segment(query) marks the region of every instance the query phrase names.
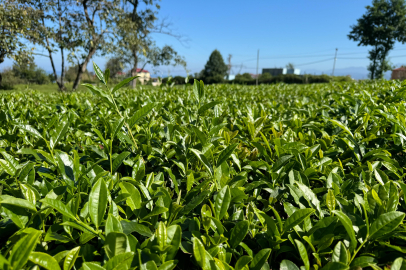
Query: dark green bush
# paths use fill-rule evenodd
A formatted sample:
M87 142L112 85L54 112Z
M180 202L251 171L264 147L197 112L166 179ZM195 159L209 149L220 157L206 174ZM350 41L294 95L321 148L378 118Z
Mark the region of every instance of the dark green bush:
M21 83L28 84L45 84L50 83L50 79L48 73L47 75L46 71L38 67L37 66L34 62L26 62L24 63L14 63L12 69L13 76L17 77L21 79Z
M162 79L162 84L167 84L169 78L171 83L174 82L176 86L177 85L183 85L187 83L185 81L186 77L179 76L175 76L175 77L166 77ZM193 76L189 75L188 78L189 78L188 83L193 83L193 82L195 78Z
M351 77L347 76L337 76L333 77L326 75L298 75L292 74L273 76L264 76L264 74L261 74L258 79L259 84L272 84L276 83L297 84L325 83L332 82L330 81L347 82L352 81ZM227 81L229 83L248 85L256 85L256 79L248 79L248 76L239 75L237 75L235 79L231 81Z
M0 84L0 90L13 90L17 84L20 84L24 82L21 79L14 75L12 69L6 69L1 72L1 79L2 77Z

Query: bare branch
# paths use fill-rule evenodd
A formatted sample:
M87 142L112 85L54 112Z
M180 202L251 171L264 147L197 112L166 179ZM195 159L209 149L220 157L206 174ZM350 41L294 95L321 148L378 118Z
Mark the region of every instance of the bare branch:
M179 42L180 42L183 47L189 48L189 46L190 38L179 33L175 33L174 29L173 28L173 24L167 17L165 18L164 18L159 22L151 29L150 33L155 33L162 34L170 36L174 38Z

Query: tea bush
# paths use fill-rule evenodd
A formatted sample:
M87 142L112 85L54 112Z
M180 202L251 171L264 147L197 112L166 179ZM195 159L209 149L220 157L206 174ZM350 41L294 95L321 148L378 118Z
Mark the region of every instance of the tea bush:
M406 187L404 180L406 129L406 88L398 82L378 82L297 86L281 84L256 87L221 85L205 87L202 82L195 81L194 85L131 90L119 88L134 78L128 79L113 88L108 87L109 72L102 73L95 65L96 74L102 83L98 86L86 85L92 93L58 93L46 95L34 92L4 94L0 96L0 186L1 219L0 224L0 269L174 269L281 269L286 270L335 269L339 270L364 268L400 270L405 268L406 229L404 224Z

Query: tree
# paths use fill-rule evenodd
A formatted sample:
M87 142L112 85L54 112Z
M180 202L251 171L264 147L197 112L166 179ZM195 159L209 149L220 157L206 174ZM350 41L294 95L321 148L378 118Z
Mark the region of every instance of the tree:
M295 67L293 63L288 63L286 66L287 69L295 69Z
M0 6L0 64L4 62L5 58L11 58L19 62L22 60L31 60L32 51L28 49L26 45L27 41L34 41L38 34L38 20L39 12L29 6L28 1L8 0L6 1L1 1ZM0 84L1 82L1 74L0 76Z
M82 38L79 34L80 30L81 21L77 15L77 10L74 9L75 3L71 0L38 0L33 2L33 6L37 9L40 10L42 15L40 21L42 27L40 31L41 35L38 42L48 51L48 57L50 60L53 72L54 82L55 80L61 92L67 90L64 84L65 78L65 51L71 52L73 51L82 44ZM57 73L53 56L53 54L59 49L61 56L61 72L59 80Z
M272 75L269 73L263 73L259 75L259 81L264 81L272 79Z
M391 67L387 58L390 50L392 50L396 41L403 43L406 41L406 6L404 0L373 0L372 6L366 6L367 12L358 20L356 25L351 26L352 30L348 36L349 39L358 42L358 46L374 46L369 52L369 58L372 62L368 67L371 79L382 78L385 71L389 70Z
M105 69L109 69L112 78L117 76L117 73L122 72L124 67L124 64L121 58L119 57L113 57L108 60L105 66Z
M70 82L74 82L77 77L79 66L75 65L77 66L69 66L64 72L66 81ZM92 74L91 75L87 69L82 75L82 81L85 82L89 82L93 83L94 81L94 77Z
M212 83L221 82L226 75L227 75L227 71L228 69L221 54L218 50L214 50L211 54L208 60L202 73L203 77L202 79L208 83Z
M157 33L169 35L182 42L184 41L182 35L174 34L170 28L171 24L164 20L159 23L156 16L160 7L157 0L128 0L128 5L125 5L117 23L117 30L119 37L118 45L116 50L125 62L131 69L131 76L136 76L139 63L143 63L141 71L145 68L146 64L150 64L154 66L163 65L168 65L171 63L174 65L186 65L182 57L170 46L166 45L161 48L157 47L151 36L152 33ZM136 79L131 82L133 88L136 84ZM143 2L144 9L140 9L140 2Z
M42 69L37 66L33 61L29 62L25 61L21 61L19 62L15 62L12 67L12 71L14 76L20 79L21 79L21 81L25 83L46 84L50 82L50 80L48 74Z
M244 73L242 74L238 74L235 76L235 80L244 81L253 80L252 76L248 73Z
M86 70L88 64L93 56L99 53L103 56L112 52L114 43L116 36L116 22L119 15L121 1L117 0L79 0L72 2L72 7L76 12L75 21L79 22L79 27L80 31L77 33L81 38L79 46L75 48L74 52L70 53L68 56L69 61L75 62L79 68L76 78L73 84L73 90L76 90L81 80L83 74Z

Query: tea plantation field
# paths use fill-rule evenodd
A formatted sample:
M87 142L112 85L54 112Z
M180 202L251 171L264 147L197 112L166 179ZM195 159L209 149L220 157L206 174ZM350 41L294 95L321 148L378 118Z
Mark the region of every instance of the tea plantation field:
M221 269L342 270L360 268L406 270L406 228L404 224L406 191L404 180L406 165L406 88L398 82L372 82L345 84L246 86L221 85L205 86L199 82L183 87L141 88L133 90L108 85L108 75L99 71L100 86L88 85L90 92L46 94L32 91L0 94L0 269L81 269L85 270L114 269Z

